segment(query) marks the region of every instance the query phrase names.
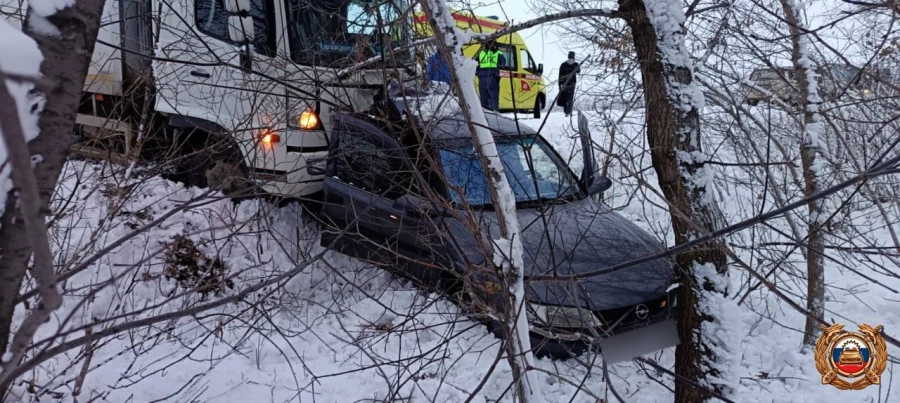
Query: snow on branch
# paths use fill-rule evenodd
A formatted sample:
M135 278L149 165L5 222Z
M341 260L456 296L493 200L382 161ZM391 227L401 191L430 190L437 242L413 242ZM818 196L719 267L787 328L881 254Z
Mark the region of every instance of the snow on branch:
M667 92L671 98L678 101L674 104L686 112L694 108L701 110L706 105L701 88L690 81L686 83L679 79L678 70L685 70L693 74L693 64L685 43L684 25L686 18L680 3L664 0L646 0L645 4L648 18L656 30L657 34L657 46L660 52L664 66L671 74L666 74Z
M798 58L796 63L798 68L805 70L805 81L807 96L805 107L809 118L805 126L802 144L807 147L819 149L823 127L817 106L823 101L819 94L817 75L809 54L810 46L808 28L804 18L806 3L802 2L798 3L793 0L783 0L793 14L793 22L796 34L797 46L796 50Z
M490 41L512 33L548 23L568 19L594 17L621 18L617 10L606 8L598 9L582 9L565 11L553 14L549 14L539 18L506 27L493 33L474 34L474 39L481 41Z
M463 55L462 47L471 41L472 35L457 28L451 12L444 0L427 0L422 4L433 28L435 37L444 46L439 46L439 51L448 63L453 88L458 97L463 119L467 122L477 154L483 165L485 178L490 187L492 203L497 213L500 238L494 240L494 260L509 288L508 303L505 316L508 340L505 344L511 368L515 379L518 401L527 402L540 396L539 384L530 370L533 357L531 350L529 325L523 308L525 300L524 269L524 248L516 208L516 199L506 176L493 135L488 128L485 112L480 103L474 81L477 65L475 61Z

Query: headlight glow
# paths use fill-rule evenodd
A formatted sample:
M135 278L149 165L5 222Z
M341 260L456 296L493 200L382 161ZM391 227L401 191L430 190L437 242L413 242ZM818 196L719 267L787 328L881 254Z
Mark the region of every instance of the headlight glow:
M303 130L316 130L319 126L319 118L315 111L310 108L306 108L300 115L297 119L297 127Z

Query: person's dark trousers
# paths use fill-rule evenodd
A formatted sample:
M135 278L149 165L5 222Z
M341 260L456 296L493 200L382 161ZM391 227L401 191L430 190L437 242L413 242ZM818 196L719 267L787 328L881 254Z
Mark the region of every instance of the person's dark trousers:
M478 72L479 82L479 92L481 103L483 108L498 111L499 109L499 72L495 69L483 69Z
M489 89L489 102L490 106L493 111L499 111L499 76L494 76L489 79L490 84Z
M562 106L566 115L571 115L573 109L574 93L574 89L562 89L559 96L558 104Z

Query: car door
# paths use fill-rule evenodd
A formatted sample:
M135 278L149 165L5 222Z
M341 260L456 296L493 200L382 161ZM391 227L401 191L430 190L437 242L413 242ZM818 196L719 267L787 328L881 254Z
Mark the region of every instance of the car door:
M396 199L410 191L413 177L401 147L371 123L346 115L336 115L335 120L335 129L332 133L323 191L324 206L322 212L331 233L323 238L323 247L328 242L334 242L333 248L355 257L390 264L399 264L408 259L418 260L427 259L427 253L423 252L421 232L422 226L419 216L395 206Z

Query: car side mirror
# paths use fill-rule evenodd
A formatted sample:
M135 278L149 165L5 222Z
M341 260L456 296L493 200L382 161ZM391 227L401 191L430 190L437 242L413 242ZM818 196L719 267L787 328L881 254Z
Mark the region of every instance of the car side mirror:
M254 25L251 17L244 17L232 15L228 17L227 23L229 39L238 44L245 44L251 41L254 36Z
M588 194L592 196L603 192L609 189L612 185L612 181L608 177L602 176L598 176L594 178L593 183L589 186L587 190Z
M539 65L538 63L537 72L535 72L539 75L543 74L544 68L544 66L541 62Z

